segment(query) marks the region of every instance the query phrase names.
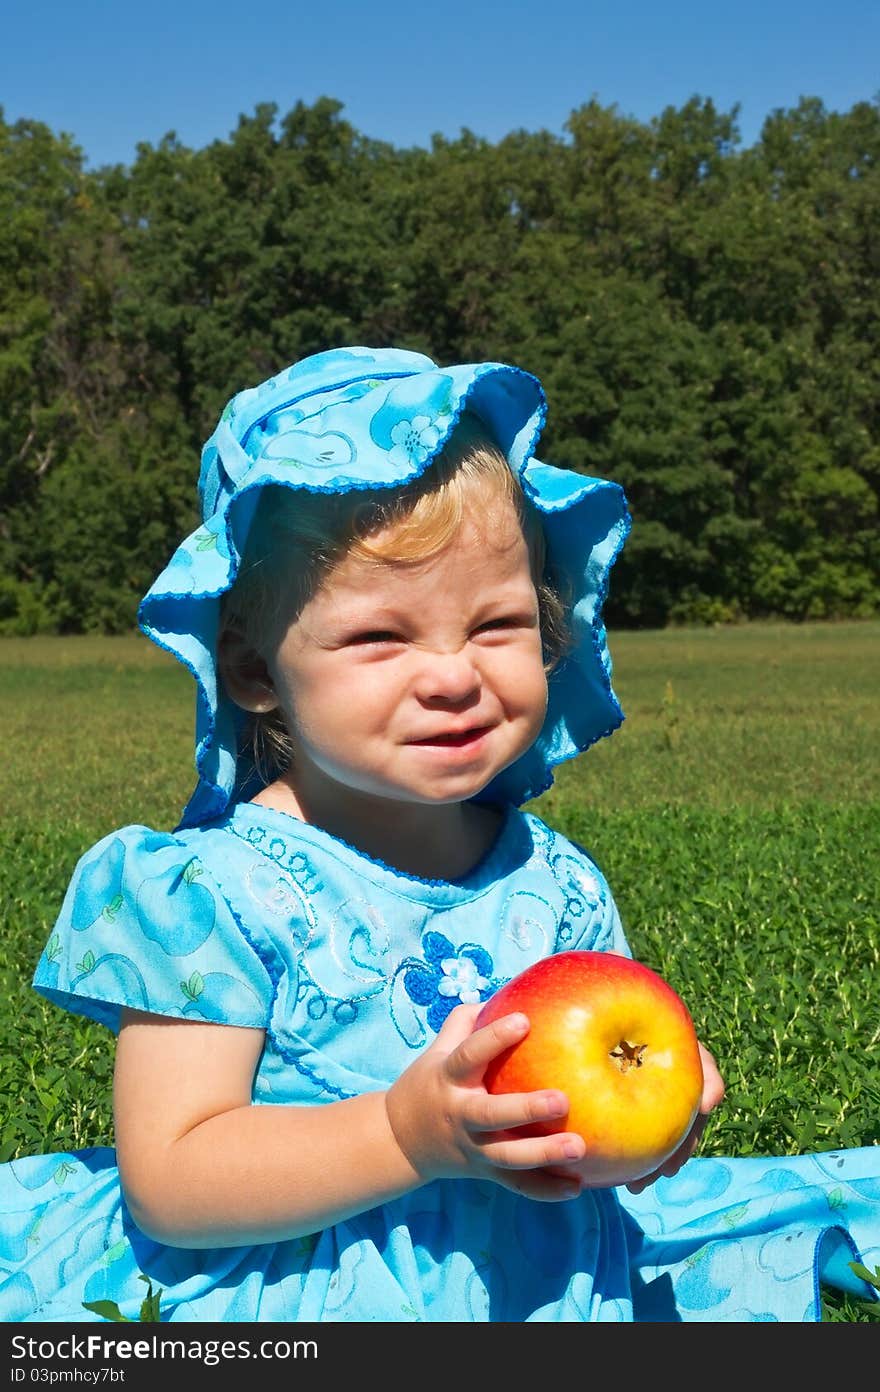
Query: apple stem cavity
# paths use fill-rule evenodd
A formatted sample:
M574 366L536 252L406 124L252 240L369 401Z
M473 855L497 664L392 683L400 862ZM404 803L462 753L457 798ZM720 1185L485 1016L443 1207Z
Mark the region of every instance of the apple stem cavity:
M644 1044L636 1045L624 1040L619 1043L616 1048L610 1051L610 1057L614 1059L621 1072L625 1073L632 1067L637 1068L642 1066L643 1060L642 1056L647 1046Z

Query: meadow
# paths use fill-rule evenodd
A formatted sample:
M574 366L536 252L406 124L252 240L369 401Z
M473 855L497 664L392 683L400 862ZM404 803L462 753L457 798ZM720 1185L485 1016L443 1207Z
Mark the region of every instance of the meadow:
M611 883L634 953L668 978L691 1008L699 1034L718 1060L728 1093L702 1139L703 1154L783 1154L880 1143L880 700L880 622L771 625L613 633L614 684L627 718L617 733L559 771L555 785L531 808L592 852ZM29 981L78 856L116 826L134 822L171 829L192 787L193 696L189 676L141 637L0 639L0 809L0 1161L23 1154L111 1142L112 1039L106 1030L62 1012L32 992ZM880 1307L831 1296L824 1305L827 1320L869 1321Z

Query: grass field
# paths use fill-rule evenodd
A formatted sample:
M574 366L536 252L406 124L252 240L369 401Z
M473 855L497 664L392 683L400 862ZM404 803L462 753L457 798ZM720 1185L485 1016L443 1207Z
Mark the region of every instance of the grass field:
M615 687L627 717L620 731L562 770L554 787L532 806L549 822L590 849L611 882L634 953L666 976L684 997L727 1082L727 1098L704 1135L703 1154L778 1154L880 1143L880 700L880 622L611 634ZM0 639L0 722L4 751L0 782L0 1157L111 1141L111 1039L106 1031L50 1007L30 989L29 980L77 857L106 831L133 821L170 829L192 788L193 699L190 678L143 638ZM858 1302L830 1300L825 1318L855 1321L872 1317Z

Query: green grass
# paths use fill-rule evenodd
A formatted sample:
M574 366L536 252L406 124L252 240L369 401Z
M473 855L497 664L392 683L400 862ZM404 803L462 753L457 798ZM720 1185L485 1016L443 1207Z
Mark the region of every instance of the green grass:
M727 1097L703 1136L703 1154L778 1154L880 1143L880 942L878 875L880 844L880 623L612 633L615 687L628 718L618 732L559 773L555 787L532 805L547 821L591 849L612 885L634 953L668 978L684 997L726 1080ZM191 790L194 699L190 677L142 638L0 640L0 722L4 752L0 776L0 1157L111 1141L112 1040L105 1031L49 1006L30 989L29 980L79 854L107 831L130 821L171 828ZM860 1302L828 1296L825 1319L856 1322L873 1317Z

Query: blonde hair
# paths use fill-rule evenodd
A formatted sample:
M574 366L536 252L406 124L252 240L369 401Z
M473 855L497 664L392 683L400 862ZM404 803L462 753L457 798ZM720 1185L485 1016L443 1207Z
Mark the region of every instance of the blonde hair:
M327 494L269 484L261 492L236 580L221 602L221 630L236 628L258 652L272 644L281 626L289 624L347 555L378 565L415 565L441 552L456 534L475 494L488 504L481 515L491 520L491 505L512 505L527 543L537 597L546 671L553 669L571 645L565 603L555 578L548 573L545 539L540 517L528 500L506 458L477 416L465 411L440 454L419 477L397 488ZM251 714L242 742L264 782L290 764L291 746L281 711Z

